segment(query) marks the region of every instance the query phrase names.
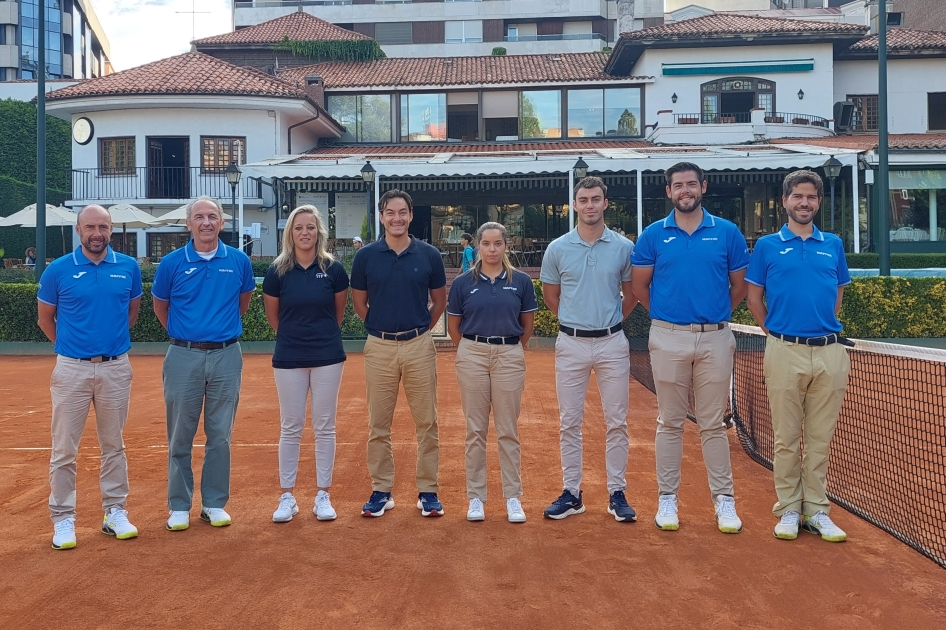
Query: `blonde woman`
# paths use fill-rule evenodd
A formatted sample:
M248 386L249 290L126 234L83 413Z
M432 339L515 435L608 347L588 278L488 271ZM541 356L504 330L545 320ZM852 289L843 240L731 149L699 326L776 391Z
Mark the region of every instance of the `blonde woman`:
M281 428L278 452L280 481L282 492L273 522L288 522L300 511L293 494L297 473L301 437L305 423L307 398L311 397L318 492L313 510L319 520L334 520L336 516L328 491L332 482L335 452L337 399L346 355L343 348L340 326L345 313L349 280L344 268L327 250L328 231L322 216L314 206L304 204L290 214L283 236L282 251L267 272L263 283L264 303L267 319L277 335L273 364L275 382L279 398Z
M508 233L503 224L488 222L479 227L475 237L479 253L472 269L456 278L451 288L447 305L449 335L457 346L456 371L467 428L466 450L467 492L470 502L467 519L471 521L485 520L484 504L487 498L486 467L486 442L491 408L497 436L504 497L507 501L507 517L510 522L519 523L527 520L521 504L520 448L517 425L525 379L525 364L523 348L532 334L537 303L534 286L528 275L514 269L507 255Z

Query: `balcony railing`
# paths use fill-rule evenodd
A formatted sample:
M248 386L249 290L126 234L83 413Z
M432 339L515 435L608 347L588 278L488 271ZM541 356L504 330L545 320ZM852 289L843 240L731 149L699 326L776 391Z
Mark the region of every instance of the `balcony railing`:
M606 37L602 34L598 33L579 33L575 34L556 34L528 36L505 36L502 41L509 42L525 42L548 41L590 40L596 39L606 41Z
M817 126L827 128L829 125L829 121L822 117L805 114L774 112L766 115L764 119L765 123L783 124L806 125Z
M748 112L741 112L737 113L689 113L673 114L673 121L675 125L696 124L734 124L739 123L746 124L752 122L752 115ZM765 114L764 123L780 124L807 125L828 128L829 121L821 117L805 114L777 112Z
M204 195L223 200L229 199L232 193L230 185L222 171L207 171L199 167L133 167L124 169L116 168L73 169L72 174L72 190L74 199L85 200L180 199L191 199ZM259 200L262 196L261 183L244 176L240 184L244 198Z

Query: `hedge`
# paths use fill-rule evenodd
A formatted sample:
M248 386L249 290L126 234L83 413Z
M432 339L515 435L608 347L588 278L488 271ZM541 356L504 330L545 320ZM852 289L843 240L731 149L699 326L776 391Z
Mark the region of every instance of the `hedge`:
M891 253L890 269L914 269L937 268L946 268L946 253ZM849 268L856 269L874 269L879 268L879 255L875 253L847 253L846 257Z
M36 184L36 164L37 110L35 104L7 99L0 101L0 175L4 175L23 183ZM50 115L46 115L46 183L49 188L61 191L71 190L71 138L70 123Z

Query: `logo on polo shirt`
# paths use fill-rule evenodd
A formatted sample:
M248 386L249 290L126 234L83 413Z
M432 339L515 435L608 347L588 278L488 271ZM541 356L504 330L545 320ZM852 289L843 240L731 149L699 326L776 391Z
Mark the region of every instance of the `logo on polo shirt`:
M220 272L229 273L234 273L234 271L233 269L221 268L217 270Z
M718 238L716 237L705 237L701 239L704 241L718 241Z
M779 252L779 253L783 255L793 250L792 246Z
M315 276L318 279L322 278L326 278L328 277L327 274L321 273L316 273Z
M816 254L833 258L832 254L825 252L821 251L817 251Z
M127 279L127 276L119 274L110 274L110 277L114 278Z
M676 237L674 236L672 236L667 239L664 239L663 241L664 243L668 243L675 239Z
M196 267L192 267L184 271L184 273L185 275L189 275L197 269Z
M505 290L510 290L517 291L517 287L507 286L503 286L505 287L501 287Z
M78 273L72 276L72 277L77 279L80 278L88 272L82 271Z
M471 295L478 291L480 289L476 288L475 288L470 291L470 293Z

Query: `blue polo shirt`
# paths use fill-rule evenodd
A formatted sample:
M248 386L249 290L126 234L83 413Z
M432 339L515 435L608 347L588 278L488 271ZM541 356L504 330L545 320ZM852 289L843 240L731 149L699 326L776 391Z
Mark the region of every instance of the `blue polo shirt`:
M493 281L482 273L477 278L472 271L462 274L455 279L450 289L447 308L448 315L461 317L460 332L463 334L504 337L521 336L524 332L520 322L520 314L538 310L534 286L530 277L521 271L515 270L509 282L505 270Z
M196 342L221 342L240 337L243 330L239 306L240 294L256 290L256 284L250 260L244 253L219 241L214 257L206 261L197 253L192 239L186 246L173 251L162 259L155 274L152 289L152 297L169 302L168 333L174 339Z
M461 267L463 272L470 271L474 262L474 251L472 246L469 245L464 248L462 255Z
M747 269L749 262L747 242L735 223L710 214L704 207L701 225L690 235L676 224L674 210L666 218L648 225L639 238L632 258L633 267L653 268L654 272L650 288L650 314L652 318L682 325L696 323L717 323L731 320L731 305L729 273Z
M389 247L384 238L364 246L356 252L353 262L350 281L352 289L368 292L368 311L364 325L369 330L384 332L402 332L430 325L430 313L428 309L429 291L445 287L446 275L440 251L429 244L411 237L411 244L398 255Z
M106 257L97 264L91 263L79 247L73 252L54 260L42 275L37 295L38 301L57 307L55 352L60 355L73 358L89 358L100 355L119 356L130 349L130 334L128 326L129 301L142 297L141 270L134 258L115 252L108 246Z
M275 264L270 266L263 281L262 290L265 295L279 299L279 324L272 364L276 369L312 368L335 364L346 360L340 329L336 316L335 299L337 293L347 293L349 279L341 263L334 261L323 270L316 263L304 268L297 263L282 276L277 273Z
M813 235L805 240L791 232L786 223L778 233L764 236L757 241L746 276L748 282L764 288L767 307L765 327L771 331L798 337L814 337L840 332L842 327L835 313L838 289L851 283L842 241L836 235L823 233L813 226Z

